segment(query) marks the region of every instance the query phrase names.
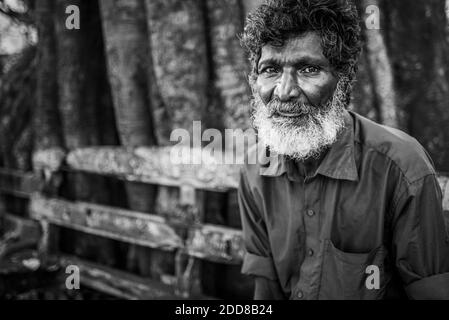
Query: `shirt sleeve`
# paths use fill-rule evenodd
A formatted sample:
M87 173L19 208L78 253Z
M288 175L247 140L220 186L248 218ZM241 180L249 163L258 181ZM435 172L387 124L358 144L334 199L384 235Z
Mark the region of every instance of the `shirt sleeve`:
M435 175L431 174L415 182L408 184L395 200L393 212L393 222L392 245L395 263L404 284L407 295L412 299L449 299L449 236L443 213L442 202L442 193Z
M238 191L238 199L242 223L243 235L246 251L241 272L244 274L262 277L272 280L277 280L277 276L275 270L270 248L266 226L259 211L247 180L245 170L242 169L240 177L240 183Z

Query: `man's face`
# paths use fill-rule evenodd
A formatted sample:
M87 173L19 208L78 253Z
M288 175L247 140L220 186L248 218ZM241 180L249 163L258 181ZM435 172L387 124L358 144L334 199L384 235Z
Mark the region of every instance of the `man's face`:
M308 32L290 39L281 48L266 44L262 49L257 68L258 77L254 85L254 125L258 129L260 138L275 152L288 155L301 160L314 156L318 156L325 147L335 142L338 133L343 125L343 117L344 103L346 94L343 89L343 82L339 80L328 60L323 54L320 35L315 32Z

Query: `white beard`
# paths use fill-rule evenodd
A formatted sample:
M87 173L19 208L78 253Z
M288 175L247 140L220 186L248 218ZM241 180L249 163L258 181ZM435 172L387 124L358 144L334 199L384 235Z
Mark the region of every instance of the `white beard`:
M302 120L293 119L279 117L279 118L272 117L269 109L263 102L257 93L254 94L253 105L254 107L253 120L254 127L258 130L258 135L262 143L278 154L285 155L300 161L313 157L317 158L327 147L335 143L340 132L344 126L345 92L342 87L344 83L340 80L332 98L325 106L320 106L320 112L314 112L305 116Z

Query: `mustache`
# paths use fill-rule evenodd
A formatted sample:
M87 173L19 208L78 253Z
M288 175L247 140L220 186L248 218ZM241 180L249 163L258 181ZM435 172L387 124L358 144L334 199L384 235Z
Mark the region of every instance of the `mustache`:
M308 115L313 113L317 111L317 107L309 103L305 103L298 101L294 101L282 102L279 98L275 98L266 105L268 110L270 118L279 112L284 113L300 113L304 115Z

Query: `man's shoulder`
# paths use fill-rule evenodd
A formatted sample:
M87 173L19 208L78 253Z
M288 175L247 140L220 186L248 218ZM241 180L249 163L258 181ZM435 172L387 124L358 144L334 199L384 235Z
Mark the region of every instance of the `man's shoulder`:
M405 176L409 182L418 180L430 174L435 174L434 165L429 155L422 145L417 140L401 130L384 125L379 124L356 113L351 112L355 120L357 134L355 136L355 140L359 143L368 151L373 151L381 155L386 159L393 162L401 171Z

